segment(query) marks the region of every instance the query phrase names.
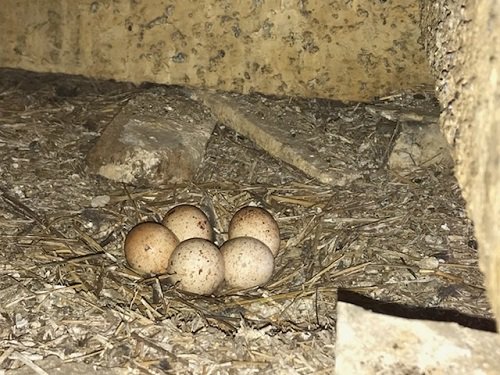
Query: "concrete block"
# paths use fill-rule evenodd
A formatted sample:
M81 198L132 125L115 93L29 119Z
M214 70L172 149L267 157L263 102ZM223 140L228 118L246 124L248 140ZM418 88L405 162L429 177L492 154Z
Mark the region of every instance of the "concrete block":
M456 162L456 176L467 204L468 213L474 224L474 230L479 246L480 266L486 277L486 285L490 302L496 318L500 320L500 129L500 1L438 0L423 0L422 5L422 39L425 45L430 65L437 79L437 93L442 109L440 126L452 150L453 157Z
M384 1L309 0L305 1L228 1L208 0L201 2L180 0L116 1L84 0L70 3L66 0L36 1L2 0L0 16L0 66L38 71L67 73L139 83L144 81L238 92L333 98L345 100L366 100L398 90L433 84L420 40L420 5L412 0Z
M339 302L337 306L337 333L335 374L371 375L376 374L392 375L411 374L444 375L496 375L500 373L500 335L490 332L476 330L460 326L456 323L409 319L374 313L355 305Z

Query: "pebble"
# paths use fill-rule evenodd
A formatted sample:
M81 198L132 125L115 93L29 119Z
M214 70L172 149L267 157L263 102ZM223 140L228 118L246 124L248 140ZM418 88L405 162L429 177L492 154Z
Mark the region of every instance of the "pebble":
M110 196L108 195L100 195L93 198L92 197L91 203L91 207L95 208L102 207L106 206L110 201Z

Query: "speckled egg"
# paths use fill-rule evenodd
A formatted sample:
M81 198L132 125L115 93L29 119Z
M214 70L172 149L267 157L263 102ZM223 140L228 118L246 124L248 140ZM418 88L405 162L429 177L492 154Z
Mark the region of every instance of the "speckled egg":
M176 284L179 289L189 292L204 295L212 294L220 286L224 279L224 261L221 253L217 247L208 240L197 238L193 238L184 241L179 244L171 255L168 271L172 283Z
M167 228L160 224L151 222L148 222L139 224L132 228L125 238L124 247L125 258L130 266L135 270L141 273L165 273L168 267L171 254L179 243L177 237Z
M259 240L251 237L238 237L225 242L220 249L224 260L225 276L226 283L231 287L241 289L251 288L265 284L272 276L274 269L274 257L269 247Z
M213 229L205 213L200 209L192 205L184 204L172 208L168 211L163 220L162 224L171 230L178 238L181 242L187 239L194 238L202 238L212 242L213 238Z
M271 214L263 208L246 206L237 211L230 221L228 233L229 239L246 236L255 238L261 241L268 246L274 256L278 253L280 242L280 234L278 225Z

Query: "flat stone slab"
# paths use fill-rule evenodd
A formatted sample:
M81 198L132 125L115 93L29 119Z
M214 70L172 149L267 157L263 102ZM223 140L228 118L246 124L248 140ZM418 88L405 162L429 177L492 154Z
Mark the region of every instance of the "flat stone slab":
M192 179L203 157L206 145L216 123L215 119L203 105L185 95L183 91L172 88L157 88L139 95L129 101L103 132L100 138L87 157L88 165L90 171L115 181L128 183L149 185L159 183L188 181Z
M284 161L323 183L331 185L345 185L351 181L360 177L359 173L355 172L352 167L341 162L333 147L323 147L322 140L324 136L319 128L312 128L310 122L293 112L281 111L277 113L276 108L250 96L236 94L220 93L200 90L196 92L196 97L207 106L220 121L254 142L274 157Z
M388 375L415 374L438 375L495 375L500 374L500 335L493 333L466 328L454 323L409 319L374 313L358 306L343 302L337 302L337 332L335 373L365 375L381 374Z

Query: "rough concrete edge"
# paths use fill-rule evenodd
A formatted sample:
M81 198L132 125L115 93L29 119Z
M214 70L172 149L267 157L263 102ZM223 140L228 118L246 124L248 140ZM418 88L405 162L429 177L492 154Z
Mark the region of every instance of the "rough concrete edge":
M500 363L494 359L500 351L500 337L492 332L473 329L462 326L455 322L448 322L423 319L411 319L375 312L354 304L338 301L337 310L336 373L342 375L346 373L353 374L374 374L374 366L385 374L412 374L416 373L437 374L451 373L470 374L497 375L500 368ZM388 329L387 335L380 337L377 333L383 334Z
M480 266L485 276L487 293L495 317L500 323L500 183L494 181L500 181L500 133L498 125L500 121L500 100L498 95L493 95L485 91L478 91L478 87L496 87L497 94L500 86L500 49L493 36L486 40L483 39L492 24L498 26L499 22L494 23L493 14L500 14L500 2L472 2L469 7L465 1L442 5L438 2L425 0L421 4L421 27L427 55L437 83L441 82L442 90L437 92L442 109L439 123L442 131L448 130L447 139L451 147L455 165L455 173L467 204L467 210L475 225L475 232L479 245ZM491 69L488 77L478 74L475 63L479 61L488 61L487 50ZM477 57L474 61L458 69L453 65L463 60L466 54ZM454 21L453 39L451 41L444 31L449 31L447 20ZM463 118L456 119L458 106L466 113L468 122L463 124ZM486 118L491 125L473 133L470 129L478 129L478 124L483 124ZM463 80L463 74L474 77L474 84L467 84ZM460 88L459 92L446 86L447 81ZM443 57L435 52L443 48L446 52ZM453 127L455 121L461 121L457 128ZM484 143L486 150L476 146ZM489 114L478 119L480 113ZM499 31L495 32L499 40ZM490 59L496 54L496 59Z

